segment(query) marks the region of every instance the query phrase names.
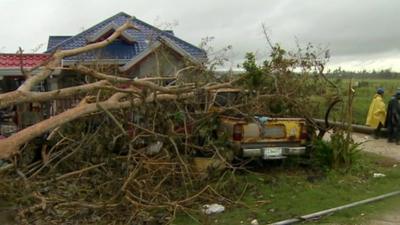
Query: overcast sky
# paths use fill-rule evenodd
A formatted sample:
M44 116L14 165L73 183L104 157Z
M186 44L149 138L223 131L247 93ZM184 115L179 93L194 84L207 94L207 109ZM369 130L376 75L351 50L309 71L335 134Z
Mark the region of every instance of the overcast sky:
M340 66L347 69L357 70L366 69L384 69L389 68L400 71L400 15L400 0L394 0L245 0L110 0L0 0L0 52L15 52L21 45L28 53L41 44L47 45L48 35L73 35L119 12L123 11L149 23L155 25L178 22L173 28L176 35L193 44L198 45L203 37L211 36L216 37L212 44L217 49L229 45L234 46L229 55L231 63L227 66L235 66L242 61L245 53L251 51L256 52L259 57L265 56L268 50L261 28L261 23L266 25L273 41L278 42L287 48L293 48L296 38L301 43L311 43L329 48L331 53L330 68Z

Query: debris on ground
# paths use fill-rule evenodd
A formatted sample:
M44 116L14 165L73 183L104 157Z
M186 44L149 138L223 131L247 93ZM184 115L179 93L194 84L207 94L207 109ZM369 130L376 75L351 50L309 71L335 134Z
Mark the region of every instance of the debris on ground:
M257 219L253 219L251 222L251 225L259 225L259 223Z
M214 203L215 204L206 204L202 206L202 212L207 215L213 214L217 214L222 212L225 211L225 207L223 205Z
M146 153L150 155L154 155L160 152L162 148L163 144L163 142L159 141L158 141L154 143L149 145L148 147L147 145L146 151L147 149Z
M375 173L374 172L373 177L376 178L386 177L386 175L382 173Z

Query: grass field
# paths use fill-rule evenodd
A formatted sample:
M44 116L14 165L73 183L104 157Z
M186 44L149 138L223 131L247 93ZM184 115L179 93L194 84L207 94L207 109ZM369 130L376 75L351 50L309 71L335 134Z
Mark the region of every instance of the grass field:
M400 167L393 168L394 161L386 158L368 154L362 157L362 166L347 174L332 172L320 176L303 168L288 168L284 166L254 173L240 175L236 176L247 187L242 199L243 205L228 206L225 212L207 218L194 213L192 217L185 215L180 215L173 224L250 224L250 220L257 219L260 224L266 224L330 208L376 196L396 190L400 181ZM391 207L400 207L399 198L395 198L397 201L390 200L382 203L364 206L343 212L316 223L323 223L327 221L334 222L338 224L352 224L356 221L366 220L378 213ZM371 175L375 172L385 173L387 177L376 179Z
M365 124L368 111L371 101L376 92L376 88L383 87L385 90L384 99L386 106L392 95L394 95L397 89L400 88L400 79L353 79L353 84L359 84L353 88L355 91L355 96L353 104L353 123L363 125ZM338 86L342 88L345 94L347 89L350 81L349 79L344 79L340 80L338 79L334 81ZM321 116L324 112L321 112Z

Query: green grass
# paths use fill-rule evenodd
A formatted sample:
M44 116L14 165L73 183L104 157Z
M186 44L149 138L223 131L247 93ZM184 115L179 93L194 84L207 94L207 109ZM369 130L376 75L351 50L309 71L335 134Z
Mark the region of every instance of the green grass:
M384 99L386 106L390 99L395 93L398 88L400 88L400 79L353 79L353 84L358 82L360 84L358 87L354 87L355 93L353 104L353 123L363 125L365 124L368 111L371 102L373 97L376 93L376 89L379 87L383 87L385 90ZM324 96L313 96L310 100L318 105L314 106L319 109L315 116L320 118L324 118L326 110L331 102L326 100ZM348 91L349 79L336 79L331 80L341 88L342 94L347 95ZM341 109L341 105L339 103L331 113L329 118L332 120L340 120L342 115L339 111ZM345 95L344 98L346 100Z
M307 223L311 225L322 224L330 224L353 225L360 225L365 224L365 221L369 221L375 219L383 219L382 216L388 213L392 214L397 213L400 208L400 197L397 196L369 204L359 206L341 211L336 213L331 216L325 217L322 220L311 223Z
M179 215L173 224L199 224L198 220L203 224L241 224L240 221L247 225L251 220L256 218L260 224L265 224L291 218L302 215L311 213L376 196L389 192L394 191L399 188L400 178L400 168L392 168L393 163L390 160L376 156L367 155L362 157L362 161L352 172L345 174L337 172L330 172L324 176L314 175L317 173L298 168L292 168L282 167L256 173L238 175L237 177L243 185L247 184L247 188L242 200L245 205L232 205L228 206L225 212L220 214L205 218L196 214L191 215L192 217L185 215ZM369 216L379 208L386 209L386 205L382 203L375 203L375 204L349 210L335 215L322 222L330 221L339 222L342 224L351 223L352 219L356 218L359 220L370 218L360 214L363 213ZM388 175L383 178L372 178L373 172L380 172ZM376 164L374 161L380 161ZM400 203L396 204L400 207Z
M360 84L365 84L355 88L355 96L353 104L353 119L354 123L361 124L365 124L366 119L370 103L378 87L384 87L385 91L384 99L386 104L387 104L391 96L395 94L397 88L400 88L400 79L353 79L353 83L357 82ZM349 80L342 80L339 85L344 89L348 87Z

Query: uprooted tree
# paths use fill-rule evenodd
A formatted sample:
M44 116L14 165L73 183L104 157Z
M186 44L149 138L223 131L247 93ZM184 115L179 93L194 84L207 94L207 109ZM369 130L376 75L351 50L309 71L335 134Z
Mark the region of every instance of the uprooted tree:
M61 69L61 59L107 46L126 30L134 28L128 21L105 40L72 50L60 50L53 53L49 60L33 70L39 70L33 76L30 71L24 71L27 79L17 90L0 95L0 109L22 103L43 102L75 96L82 96L80 104L19 131L7 138L0 140L0 159L12 160L14 169L0 170L4 182L0 182L1 197L19 204L18 218L21 223L30 224L34 221L41 221L50 224L78 221L87 224L109 224L110 220L115 224L147 224L170 223L179 212L194 213L201 203L216 201L237 205L247 184L237 183L234 173L240 166L233 165L224 157L230 154L229 149L225 148L223 138L213 139L211 134L215 128L217 114L208 112L199 97L207 91L230 87L240 88L251 96L236 106L224 110L250 117L255 114L304 116L313 124L316 106L311 100L311 96L329 94L326 89L328 81L323 76L324 62L311 45L295 53L288 53L277 45L272 46L271 58L260 66L256 62L254 55L248 53L244 68L246 72L242 75L215 76L209 70L203 73L213 79L190 83L184 82L178 70L172 85L162 85L162 77L132 79L101 71L79 64L67 69L89 78L93 82L46 92L33 91L33 86L50 77L54 70ZM191 167L194 162L191 156L199 152L215 158L223 165L231 170L222 174L224 181L213 176L207 176ZM49 132L45 142L38 146L30 142ZM42 155L38 161L28 157L34 150Z

